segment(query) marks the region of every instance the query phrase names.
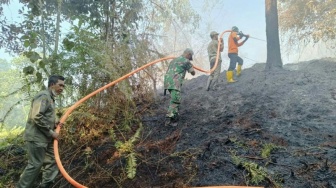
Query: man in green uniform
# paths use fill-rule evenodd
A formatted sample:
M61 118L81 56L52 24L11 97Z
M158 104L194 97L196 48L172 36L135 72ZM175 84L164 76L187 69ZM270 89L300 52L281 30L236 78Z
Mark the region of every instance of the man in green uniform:
M210 65L211 70L214 66L216 61L218 48L219 43L218 38L219 33L212 31L210 34L211 39L212 39L207 48L210 64ZM221 69L221 61L222 63L221 55L220 53L222 52L224 47L223 44L223 40L221 40L221 42L219 50L219 54L218 63L216 68L210 75L207 82L206 89L208 92L211 88L211 86L216 87L220 73Z
M183 53L182 55L176 58L170 62L168 69L164 77L164 93L165 95L167 89L171 94L171 98L167 114L166 115L166 120L165 124L167 125L171 125L176 126L179 114L180 113L178 113L181 100L181 87L187 71L193 75L195 75L195 70L194 72L193 66L190 61L193 59L192 57L194 53L191 49L187 48Z
M16 188L30 188L34 187L34 183L42 168L42 181L39 187L44 188L51 187L58 173L58 168L54 156L53 143L53 139L58 139L59 135L54 131L56 127L55 98L54 98L62 93L64 88L64 77L55 75L49 77L48 84L48 89L40 92L32 99L31 107L25 129L24 138L27 147L28 163L22 174Z

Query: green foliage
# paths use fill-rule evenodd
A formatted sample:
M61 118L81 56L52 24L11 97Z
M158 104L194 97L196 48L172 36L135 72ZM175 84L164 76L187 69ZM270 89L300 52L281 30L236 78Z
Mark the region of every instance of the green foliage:
M247 184L251 184L250 183L258 185L259 184L266 180L268 180L275 187L281 187L282 178L278 178L274 181L271 177L275 175L272 175L272 176L267 173L267 169L259 164L256 163L244 157L238 156L237 151L232 149L231 151L230 149L230 154L233 164L240 168L242 168L248 172L247 176L248 176L247 180ZM271 152L275 149L280 147L273 145L275 144L264 144L261 153L262 157L266 159L267 158L269 157Z
M71 41L67 38L65 38L64 40L63 38L63 43L64 47L67 51L71 51L75 46L75 42Z
M244 168L248 173L249 178L248 182L250 182L254 184L258 184L265 180L267 178L267 174L266 169L253 162L247 160L238 156L237 156L235 152L231 151L231 157L233 161L233 162L236 166L240 166Z
M133 136L128 140L124 142L120 141L117 141L115 144L115 146L121 154L128 153L132 153L134 152L133 148L134 150L134 143L139 139L141 131L142 131L142 124L137 130Z
M9 128L13 127L17 125L24 125L26 117L28 104L26 99L30 98L27 95L28 85L25 84L21 76L20 71L16 69L13 65L14 62L21 58L17 58L13 60L12 65L8 70L4 69L1 70L0 87L1 88L0 95L0 120ZM0 129L2 126L0 124Z
M244 159L238 156L237 155L235 151L233 150L230 151L231 155L231 157L234 165L235 164L237 166L239 166L244 160Z
M23 68L23 72L25 75L29 75L33 74L35 70L34 67L30 66L25 67Z
M1 129L0 134L0 172L1 176L0 177L0 187L13 187L13 183L18 181L14 178L19 176L22 171L24 167L24 161L26 161L26 157L24 157L25 152L23 148L24 143L23 138L21 135L23 131L23 127L15 127L10 129Z
M130 153L127 157L127 168L126 166L127 172L127 177L131 179L133 179L135 177L136 173L136 166L137 166L135 153Z
M264 158L268 158L270 156L271 152L277 148L277 146L271 143L266 143L268 144L264 144L263 147L262 151L261 152L261 156Z
M177 0L167 2L157 1L120 1L106 0L102 1L88 0L82 1L62 1L62 22L66 22L71 26L62 29L62 37L57 36L56 20L57 14L57 1L22 1L23 6L19 13L23 21L21 23L7 24L5 20L0 20L4 28L3 33L0 37L0 47L6 47L11 53L23 54L26 58L18 63L12 63L19 71L24 73L24 77L18 76L13 79L19 79L22 89L18 94L27 97L23 100L30 99L33 94L40 89L50 73L57 73L65 76L67 85L65 94L66 98L57 101L57 105L66 106L72 104L93 91L111 82L154 59L165 55L157 51L165 42L154 35L160 35L173 28L172 21L183 23L183 29L190 31L198 25L199 16L192 10L189 2ZM165 69L159 66L150 68L144 73L140 73L120 83L112 88L107 89L83 103L77 111L71 114L64 127L68 131L63 141L76 150L80 144L88 145L98 141L104 133L108 132L109 137L115 142L115 147L127 161L125 174L131 179L136 175L137 160L134 148L142 129L141 125L133 135L129 135L139 124L134 99L138 96L137 100L152 97L152 93L156 93L155 83L162 77ZM78 152L72 154L80 158L84 156L82 164L88 167L92 164L92 160L87 153ZM61 42L59 48L56 48L58 38ZM13 92L9 89L4 95ZM141 88L133 91L134 86ZM53 64L57 65L54 71ZM17 82L11 82L13 86Z
M131 179L132 179L135 177L136 173L136 169L137 165L136 160L136 154L134 149L134 145L135 143L140 137L141 132L143 128L141 124L140 126L132 137L128 140L124 142L118 141L115 143L115 147L116 147L121 156L126 156L127 162L126 171L127 169L127 177Z
M113 129L109 129L109 135L112 141L116 141L116 137L115 130Z
M267 173L265 168L261 167L257 164L252 162L243 162L242 165L248 172L248 174L250 177L251 178L250 181L252 183L258 184L265 180L266 176L267 178Z
M245 143L240 140L239 140L235 137L231 137L229 138L231 142L232 142L237 146L242 148L247 149L247 147Z
M308 1L304 0L280 0L279 3L279 21L280 29L285 33L287 33L288 41L291 47L297 46L298 40L307 44L311 42L316 43L320 41L326 42L332 40L336 40L336 23L335 19L336 13L336 4L334 0L324 0L322 4L320 0L312 0ZM331 47L335 48L335 45L331 43Z
M21 133L25 130L24 129L23 127L14 127L10 129L0 129L0 150L1 150L7 147L12 144L12 143L18 139L18 135L23 134Z
M28 51L30 52L25 52L24 55L29 59L30 59L31 62L34 63L38 60L42 58L41 57L38 53L33 51Z

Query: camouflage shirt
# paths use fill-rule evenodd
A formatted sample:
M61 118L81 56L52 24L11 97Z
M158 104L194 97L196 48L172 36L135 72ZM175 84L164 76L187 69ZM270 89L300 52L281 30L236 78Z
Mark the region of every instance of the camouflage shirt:
M173 89L181 91L181 88L184 77L185 79L186 71L187 71L190 73L194 71L193 66L189 60L182 56L180 56L171 61L169 65L168 69L164 77L164 89Z
M218 47L218 40L212 40L209 44L207 49L208 51L209 61L213 61L211 60L216 59ZM220 48L220 52L224 51L223 50L223 41ZM219 59L217 60L221 61L221 54L219 54Z
M49 90L45 90L38 93L33 99L31 104L31 108L29 113L24 135L24 140L28 141L32 141L44 143L52 142L53 140L51 135L51 131L54 131L55 127L56 116L55 109L55 105L53 96Z

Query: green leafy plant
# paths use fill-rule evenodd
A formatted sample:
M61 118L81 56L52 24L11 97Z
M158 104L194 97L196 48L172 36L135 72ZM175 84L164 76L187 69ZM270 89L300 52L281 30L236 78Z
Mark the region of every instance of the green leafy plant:
M244 168L248 173L248 178L249 176L248 184L249 182L253 183L258 184L266 179L267 175L266 169L253 162L251 162L245 159L238 156L237 156L235 151L231 151L231 157L233 161L233 162L236 166L240 166Z
M264 143L263 148L261 152L261 156L264 158L269 158L270 155L272 151L274 151L277 147L277 146L271 143L267 143L269 144L265 144Z
M264 181L267 176L267 174L266 169L262 167L255 163L246 161L242 163L242 165L248 172L249 178L250 176L250 181L253 183L258 184L263 181Z
M127 177L131 179L133 179L134 178L136 174L136 170L137 164L135 153L130 153L127 157L127 165L126 170L127 168Z
M19 126L15 127L11 128L13 129L4 129L1 131L0 132L0 150L9 146L12 142L18 138L18 134L19 135L23 132L24 128Z
M115 147L116 147L121 157L122 155L126 156L127 162L126 171L127 169L127 177L131 179L132 179L135 177L136 173L136 169L137 165L136 160L136 154L134 148L134 143L140 138L140 134L142 130L142 126L140 123L140 126L132 137L128 140L124 142L118 141L115 143Z

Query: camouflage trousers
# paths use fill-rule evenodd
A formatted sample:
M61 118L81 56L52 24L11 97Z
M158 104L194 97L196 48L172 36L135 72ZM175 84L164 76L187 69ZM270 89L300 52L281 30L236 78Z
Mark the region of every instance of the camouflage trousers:
M181 99L181 92L177 90L171 89L169 89L170 95L171 93L171 98L170 103L168 109L168 111L166 115L167 118L176 119L178 118L179 113L178 113L180 105Z
M209 85L215 86L217 85L221 70L221 62L223 61L219 60L216 68L210 75L208 79L208 82L209 86L207 87L212 87ZM216 58L213 58L210 62L210 68L212 69L214 67L216 60Z

